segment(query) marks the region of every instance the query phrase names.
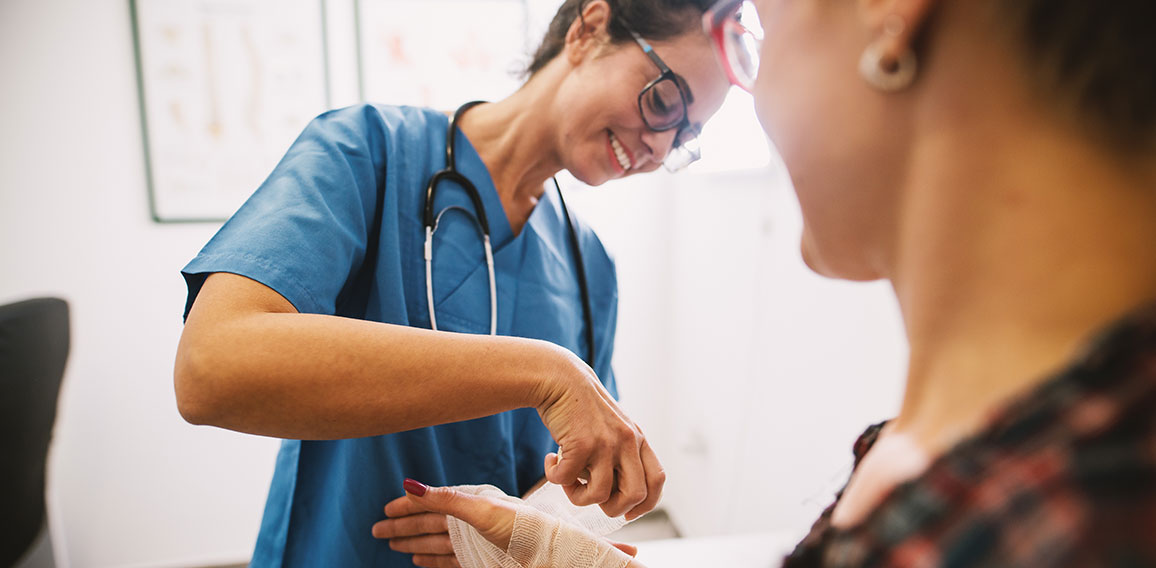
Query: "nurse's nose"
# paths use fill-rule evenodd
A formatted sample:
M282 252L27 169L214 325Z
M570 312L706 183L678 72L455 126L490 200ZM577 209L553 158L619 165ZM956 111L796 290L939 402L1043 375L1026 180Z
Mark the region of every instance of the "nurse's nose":
M678 128L666 130L667 131L656 132L648 130L644 131L641 137L641 141L646 149L646 154L645 159L654 164L661 164L665 158L671 151L678 133Z

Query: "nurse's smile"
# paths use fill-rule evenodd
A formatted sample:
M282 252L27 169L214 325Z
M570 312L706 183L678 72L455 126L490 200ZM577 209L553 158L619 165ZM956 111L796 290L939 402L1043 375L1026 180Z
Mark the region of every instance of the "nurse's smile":
M623 175L633 166L634 160L633 155L625 145L617 138L612 131L607 130L608 136L607 149L610 156L612 167L619 175Z

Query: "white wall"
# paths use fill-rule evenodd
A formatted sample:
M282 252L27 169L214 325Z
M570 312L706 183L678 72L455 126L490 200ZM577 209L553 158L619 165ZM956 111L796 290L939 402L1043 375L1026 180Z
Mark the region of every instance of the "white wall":
M49 293L66 298L72 306L73 346L61 397L50 466L51 515L58 561L75 566L156 566L245 559L253 541L277 442L184 424L176 411L170 378L185 292L179 269L214 232L212 225L156 225L149 219L127 2L116 0L5 0L0 6L0 241L0 302Z
M782 169L687 181L680 194L674 246L687 252L676 256L674 305L678 316L671 342L679 400L670 406L676 468L695 473L670 482L674 515L689 535L788 528L807 529L844 480L851 462L850 444L867 424L889 416L898 410L905 356L900 325L889 289L883 284L862 285L821 279L803 265L798 250L801 217Z
M884 283L858 284L822 279L805 268L798 251L801 216L783 167L776 161L771 168L724 173L664 175L622 182L619 188L578 193L571 201L598 225L601 235L617 253L621 275L621 327L615 363L625 406L644 427L669 472L663 504L686 537L771 530L805 531L843 483L851 465L851 443L867 425L895 414L901 394L906 354L898 312L889 288Z
M0 303L48 293L69 299L73 309L73 349L63 388L51 461L50 512L58 560L64 566L186 566L245 561L254 540L277 445L276 441L187 425L176 412L170 374L185 293L179 270L217 228L212 225L156 225L149 220L128 8L126 0L1 0L0 11ZM849 461L849 442L867 422L894 411L904 356L893 302L881 285L858 286L819 279L806 271L797 256L798 210L779 169L720 174L658 175L593 190L572 191L571 203L595 225L619 259L621 310L616 365L625 404L648 432L670 473L664 504L689 535L783 527L804 528L827 500L831 481ZM350 53L330 51L337 82L334 105L352 103ZM331 35L348 32L348 22L331 16ZM349 0L329 0L333 13L345 13Z

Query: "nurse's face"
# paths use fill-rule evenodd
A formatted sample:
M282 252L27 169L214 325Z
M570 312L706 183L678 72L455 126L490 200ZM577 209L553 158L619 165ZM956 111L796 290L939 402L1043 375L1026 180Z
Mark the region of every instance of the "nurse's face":
M860 1L825 2L780 0L755 0L764 35L754 93L759 120L777 148L791 176L804 218L802 245L804 259L813 270L823 275L858 280L868 280L889 276L905 142L906 118L895 102L897 95L885 95L868 86L857 72L857 62L865 46L872 42L872 24Z
M560 119L559 142L564 167L585 184L598 185L612 179L655 170L673 146L679 128L656 132L648 127L639 109L638 96L646 86L661 75L660 69L635 41L608 43L604 41L575 63L559 91L555 105ZM668 40L650 42L655 52L677 76L687 100L687 117L692 128L699 127L721 107L729 86L725 76L716 63L706 34L695 25L692 31ZM586 17L589 26L592 18Z

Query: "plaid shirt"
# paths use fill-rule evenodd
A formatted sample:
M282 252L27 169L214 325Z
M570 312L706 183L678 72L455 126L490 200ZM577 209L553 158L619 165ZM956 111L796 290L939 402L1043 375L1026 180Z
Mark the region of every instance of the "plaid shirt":
M1014 566L1033 567L1078 566L1156 566L1156 305L1137 311L1097 338L1077 361L1026 396L1003 408L983 432L960 443L932 463L922 475L895 488L861 524L847 530L831 527L832 503L784 563L785 568L875 566L930 567ZM856 466L873 444L883 424L869 427L853 446Z

